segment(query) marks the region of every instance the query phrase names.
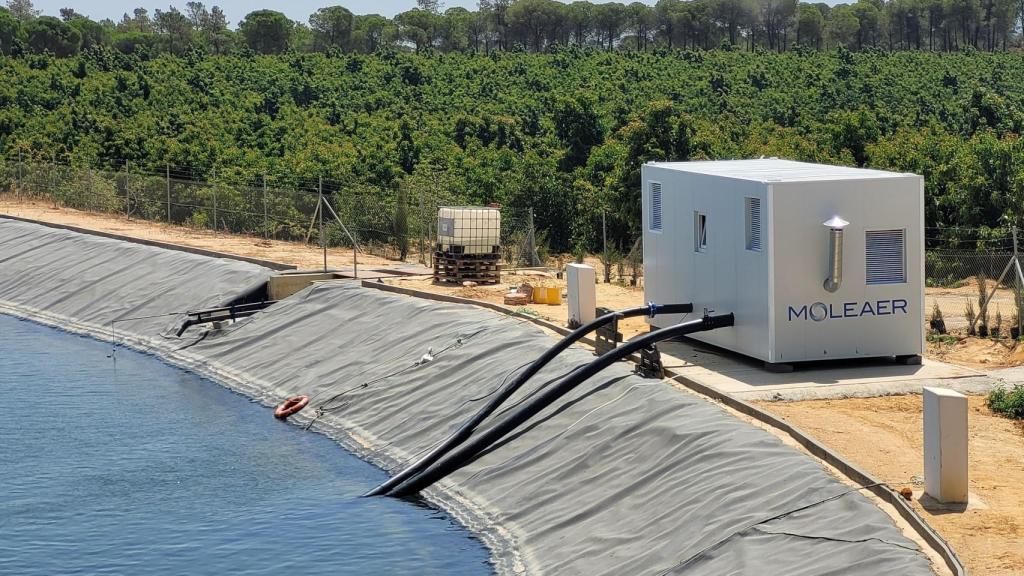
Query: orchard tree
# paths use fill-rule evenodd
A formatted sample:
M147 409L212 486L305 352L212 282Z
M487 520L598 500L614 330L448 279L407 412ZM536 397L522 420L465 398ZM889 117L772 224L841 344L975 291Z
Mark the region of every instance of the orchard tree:
M573 97L563 98L556 103L553 118L556 136L566 145L566 152L561 162L560 168L567 172L585 164L592 148L603 143L604 131L594 97L582 94Z

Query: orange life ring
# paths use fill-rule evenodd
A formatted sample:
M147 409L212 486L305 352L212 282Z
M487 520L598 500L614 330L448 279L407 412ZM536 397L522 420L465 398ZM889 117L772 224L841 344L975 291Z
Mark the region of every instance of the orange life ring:
M290 416L302 410L309 402L309 397L304 395L290 397L275 409L274 417L280 419L286 419Z

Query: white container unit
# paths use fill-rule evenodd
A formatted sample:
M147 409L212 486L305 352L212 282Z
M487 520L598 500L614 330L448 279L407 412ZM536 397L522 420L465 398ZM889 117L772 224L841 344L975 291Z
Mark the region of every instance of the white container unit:
M437 239L439 251L463 254L488 254L497 253L500 243L500 208L459 207L441 207L438 212Z
M735 313L735 326L697 334L693 338L774 364L826 359L895 356L909 362L918 361L924 344L923 178L916 175L770 159L752 160L649 163L642 167L643 232L646 300L661 303L693 302L695 314L704 308ZM679 315L649 318L651 324L660 328L681 320Z

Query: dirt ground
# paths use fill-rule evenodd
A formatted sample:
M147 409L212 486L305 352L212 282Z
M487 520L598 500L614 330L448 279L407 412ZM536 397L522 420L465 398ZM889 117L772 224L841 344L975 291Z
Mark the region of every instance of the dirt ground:
M503 304L504 296L510 289L528 283L532 286L558 287L564 291L566 284L565 279L557 279L554 274L537 271L518 271L517 273L503 272L500 284L469 287L444 283L436 283L430 278L399 278L387 281L388 283L419 290L441 293L494 303ZM615 283L607 284L601 283L597 285L596 298L598 306L616 309L638 306L643 304L643 289L620 285ZM522 311L564 326L568 317L568 308L563 296L561 305L553 305L532 303L518 308ZM619 323L619 330L626 339L649 330L643 318L629 318Z
M983 506L975 508L974 503L964 511L928 510L915 498L913 506L953 547L972 575L1024 575L1024 424L995 415L987 408L983 397L969 397L969 429L970 493L980 498ZM755 402L759 407L784 418L896 489L909 485L916 491L922 490L923 466L922 397L917 395L793 402Z
M970 367L982 370L1024 365L1024 343L1007 339L995 340L991 339L956 337L948 337L944 340L930 339L927 344L926 356L946 362Z
M926 287L925 309L926 315L931 318L935 304L939 306L948 329L953 332L966 331L968 323L965 313L969 301L976 313L980 310L979 293L979 285L973 277L951 287ZM994 325L997 313L1001 316L1003 329L1008 331L1015 308L1013 291L1005 286L997 286L995 279L988 279L986 283L986 294L993 293L988 305L988 325Z
M211 250L294 265L301 269L319 269L323 267L323 253L318 245L272 240L268 241L248 235L223 233L136 219L128 220L122 215L87 212L64 207L54 208L53 203L19 199L6 195L0 195L0 213L105 232ZM348 268L352 266L352 249L328 249L328 266L332 268ZM396 265L395 261L361 253L358 257L360 269Z

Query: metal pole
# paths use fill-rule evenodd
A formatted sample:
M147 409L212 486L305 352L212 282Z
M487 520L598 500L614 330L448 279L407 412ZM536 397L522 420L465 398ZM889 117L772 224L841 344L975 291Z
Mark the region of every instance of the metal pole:
M603 248L603 258L605 283L610 283L610 262L608 253L607 236L606 215L606 211L602 209L602 226Z
M58 208L57 195L57 186L55 173L56 165L56 161L55 154L51 155L50 176L50 191L54 209Z
M215 166L212 170L212 174L211 181L212 179L213 202L213 229L214 235L216 235L218 226L217 221L217 198L216 175L216 170Z
M534 223L534 211L531 205L528 214L528 223L529 227L528 236L528 244L530 267L536 267L541 265L539 257L536 250L535 230Z
M267 208L267 187L266 174L262 176L263 182L263 225L265 241L269 239L268 215Z
M130 181L130 172L129 161L125 160L125 211L126 219L130 220L130 189L129 185Z
M1018 306L1021 300L1021 291L1024 290L1024 272L1022 272L1019 260L1018 253L1017 226L1012 226L1013 255L1012 260L1014 264L1016 273L1015 307L1017 315L1018 338L1024 330L1024 319Z
M426 265L425 254L425 243L424 239L425 235L425 231L424 227L426 222L424 211L423 196L422 188L420 188L418 196L419 218L419 263L422 265Z
M171 199L170 182L169 167L169 163L165 164L166 174L166 188L167 210L167 223L170 224L171 222Z
M23 195L22 186L22 170L23 162L22 153L19 149L18 156L17 184L18 195L21 196Z
M320 239L323 252L323 270L325 274L327 271L327 249L326 240L323 217L324 213L324 200L322 188L322 175L318 179L318 207Z
M357 242L338 215L328 202L324 202L323 206L330 210L332 214L352 243L353 245L353 273L355 278L358 278L358 265L357 254L359 250Z

